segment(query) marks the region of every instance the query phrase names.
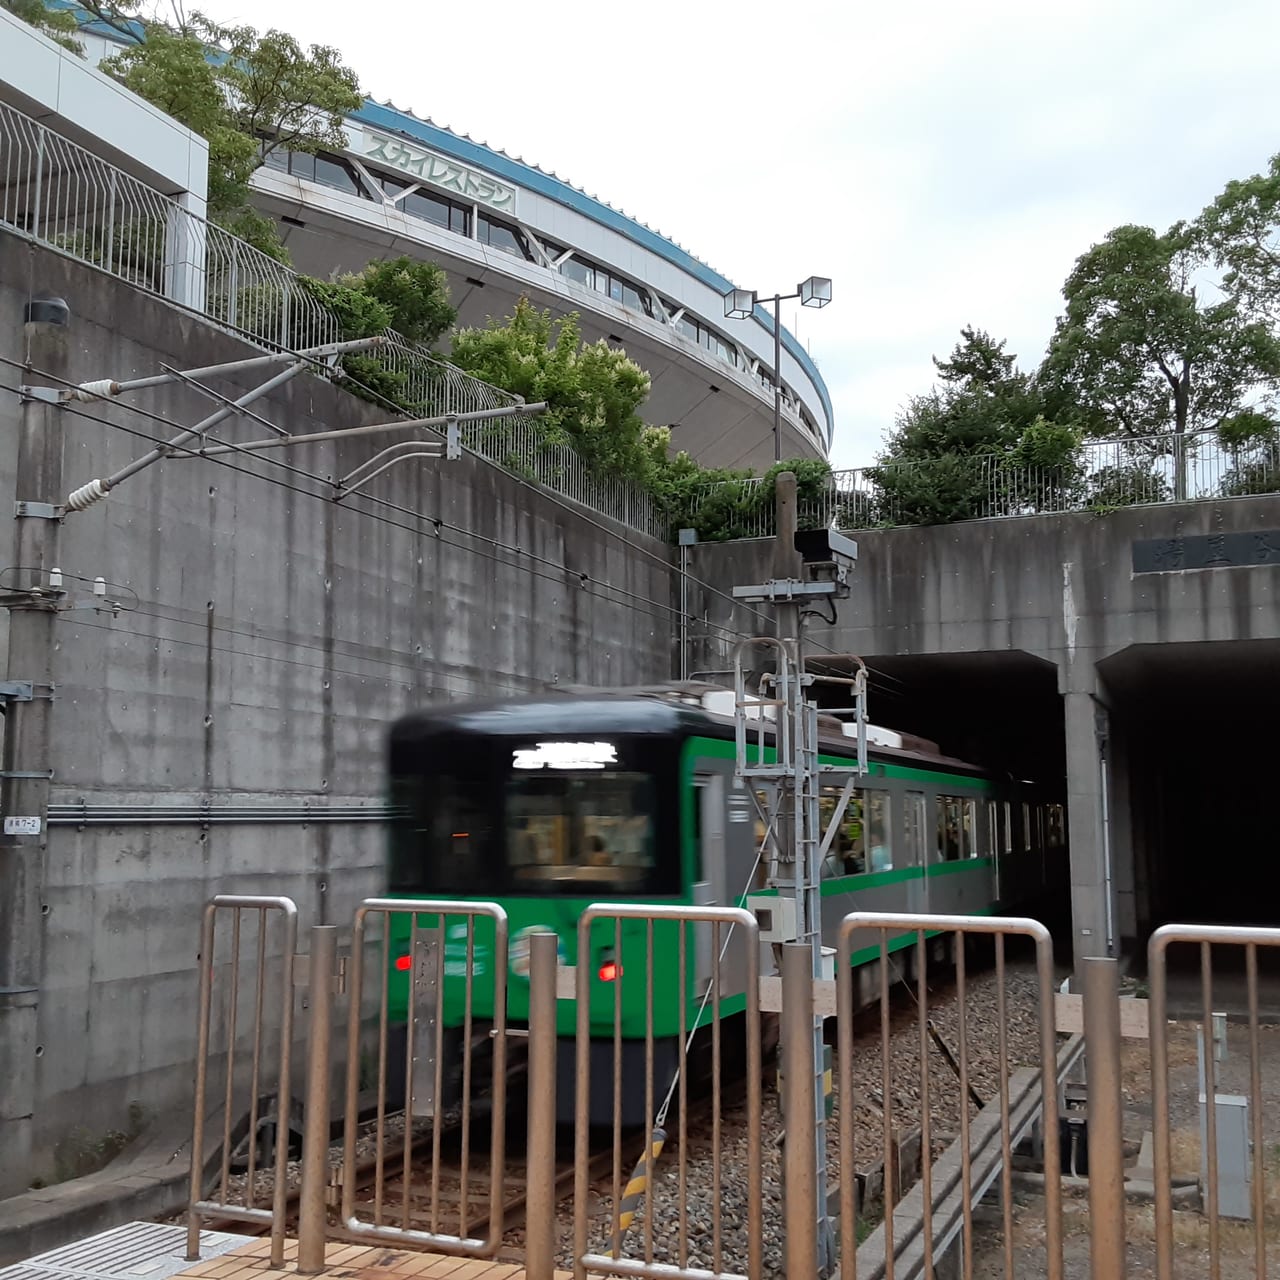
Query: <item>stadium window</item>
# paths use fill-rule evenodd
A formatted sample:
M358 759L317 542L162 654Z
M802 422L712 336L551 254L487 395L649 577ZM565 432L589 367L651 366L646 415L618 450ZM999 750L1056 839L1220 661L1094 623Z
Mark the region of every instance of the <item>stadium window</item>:
M450 205L448 201L431 195L420 189L405 196L400 202L400 207L409 215L420 218L447 229L449 225L450 215Z
M352 194L359 194L360 188L353 172L345 162L335 157L323 154L314 156L314 182Z
M394 202L405 214L428 222L461 235L470 235L470 211L468 207L457 204L446 197L434 193L416 184L388 175L374 174L386 197Z
M530 260L532 255L519 230L481 214L478 223L478 239L493 248Z
M561 273L570 279L587 288L594 288L594 269L588 264L576 258L570 258L561 264Z
M289 172L300 179L314 181L315 177L315 165L316 157L312 154L294 151L289 153Z

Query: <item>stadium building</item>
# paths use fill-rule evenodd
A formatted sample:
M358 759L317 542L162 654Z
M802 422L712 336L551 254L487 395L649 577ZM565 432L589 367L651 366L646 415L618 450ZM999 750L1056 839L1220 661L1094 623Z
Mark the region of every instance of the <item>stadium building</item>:
M734 284L671 240L552 174L393 107L370 102L346 121L347 147L341 155L273 152L252 179L260 210L276 218L296 269L323 278L364 267L369 261L403 254L435 261L448 275L460 327L510 315L521 295L556 316L577 312L585 339L618 343L652 376L652 393L644 412L648 421L673 427L673 442L703 465L766 468L774 462L774 344L772 312L759 305L748 319L726 318L725 296ZM832 439L832 408L827 389L812 359L785 327L782 336L781 457L827 457ZM114 50L104 27L83 28L88 60L94 63Z

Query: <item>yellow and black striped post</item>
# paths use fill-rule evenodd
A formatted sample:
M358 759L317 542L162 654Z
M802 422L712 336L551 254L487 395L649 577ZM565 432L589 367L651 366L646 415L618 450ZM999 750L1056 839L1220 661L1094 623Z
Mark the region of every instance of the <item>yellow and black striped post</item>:
M625 1189L621 1202L619 1216L619 1245L612 1255L616 1258L620 1257L621 1243L643 1201L648 1188L647 1166L651 1161L655 1166L665 1144L666 1133L662 1128L656 1127L652 1130L649 1150L642 1154Z
M833 1075L833 1050L831 1045L824 1045L823 1054L823 1078L825 1115L829 1120L834 1114ZM777 1068L777 1085L779 1109L785 1121L784 1093L783 1082L786 1075L781 1064Z

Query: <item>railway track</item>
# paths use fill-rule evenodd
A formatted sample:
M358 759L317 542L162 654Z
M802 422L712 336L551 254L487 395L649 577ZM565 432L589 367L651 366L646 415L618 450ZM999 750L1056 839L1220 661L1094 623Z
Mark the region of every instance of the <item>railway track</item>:
M485 1151L468 1150L464 1161L459 1125L442 1132L439 1164L435 1164L431 1129L414 1136L410 1143L410 1169L407 1182L403 1171L404 1143L396 1140L383 1149L381 1161L376 1152L358 1158L353 1169L356 1214L363 1220L395 1228L476 1239L488 1235L490 1224L491 1169L487 1126L473 1126L473 1139L477 1131L484 1140ZM528 1183L523 1142L505 1153L501 1187L502 1200L499 1235L523 1226L528 1197ZM612 1176L614 1155L611 1135L604 1135L588 1163L588 1183L602 1185ZM205 1229L263 1237L271 1230L267 1224L217 1217L205 1219ZM576 1169L572 1159L558 1158L552 1193L557 1205L574 1193ZM624 1181L646 1145L645 1134L639 1132L621 1144ZM294 1184L286 1194L286 1232L296 1234L301 1187ZM335 1161L330 1188L331 1203L340 1195L341 1160ZM361 1240L359 1235L348 1233L331 1220L331 1237ZM269 1195L260 1190L255 1203L269 1202Z
M464 1178L460 1160L442 1160L437 1176L432 1179L430 1167L412 1172L407 1196L402 1173L386 1179L379 1198L375 1175L364 1176L356 1195L357 1211L364 1217L398 1227L481 1238L488 1234L490 1223L490 1168L488 1156L473 1153ZM503 1172L500 1234L522 1226L529 1196L524 1152L507 1155ZM576 1168L572 1160L558 1159L553 1186L553 1198L558 1204L574 1193ZM588 1183L601 1183L612 1176L613 1152L611 1143L592 1153L588 1166ZM642 1134L623 1146L624 1180L646 1145Z
M454 1116L441 1127L438 1158L429 1122L411 1134L407 1183L404 1161L403 1112L384 1117L392 1132L386 1138L381 1160L371 1148L375 1121L366 1119L359 1128L358 1157L349 1175L354 1179L355 1212L360 1221L392 1228L472 1240L488 1238L491 1216L490 1125L482 1104L471 1116L468 1145L464 1151L461 1125ZM524 1224L528 1197L523 1105L516 1103L509 1114L508 1142L498 1191L501 1201L496 1259L520 1261L511 1251ZM594 1216L612 1204L614 1155L610 1132L592 1136L601 1145L592 1149L587 1172ZM919 1042L915 980L890 983L889 1033L892 1041ZM576 1186L572 1160L558 1158L552 1188L562 1235L569 1213L567 1204ZM929 975L930 1014L944 1012L956 997L954 975L945 970ZM645 1147L647 1133L624 1134L620 1164L624 1184ZM877 1039L881 1031L881 1010L872 1005L854 1015L858 1042ZM208 1227L255 1235L265 1235L270 1228L234 1220L209 1220ZM744 1080L722 1081L721 1107L734 1107L746 1093ZM951 1035L938 1037L930 1050L954 1072ZM286 1230L296 1232L300 1187L288 1188ZM367 1243L367 1237L345 1231L337 1222L336 1208L330 1211L330 1237ZM689 1130L703 1127L702 1104L690 1092ZM331 1169L341 1177L341 1145L331 1146ZM330 1188L330 1205L336 1205L339 1191L336 1177ZM270 1192L259 1188L257 1203L269 1202ZM562 1133L561 1152L571 1147ZM972 966L970 981L979 976Z

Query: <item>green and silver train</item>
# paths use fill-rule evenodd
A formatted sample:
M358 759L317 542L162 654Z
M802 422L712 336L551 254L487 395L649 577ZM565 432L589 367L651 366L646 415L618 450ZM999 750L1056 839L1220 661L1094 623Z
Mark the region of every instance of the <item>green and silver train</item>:
M522 700L446 705L404 717L391 728L388 753L391 823L388 890L392 897L497 901L509 917L508 1026L528 1025L528 934L548 930L558 935L561 962L591 970L592 1071L609 1082L619 1010L627 1081L643 1080L648 926L644 921L597 922L588 956L578 956L578 920L588 904L616 902L739 906L768 895L758 806L736 777L732 694L672 689L549 695ZM1065 863L1063 809L1051 796L943 755L930 743L872 729L866 766L822 867L824 941L832 947L840 919L852 909L967 914L1034 910L1038 899L1057 890ZM653 991L675 994L654 1003L655 1070L664 1082L679 1060L680 1030L702 1019L712 957L708 925L689 925L681 1011L677 922L653 925ZM447 928L440 1012L448 1061L460 1058L466 983L466 923ZM493 1012L492 929L477 922L470 983L473 1044L487 1038ZM389 1017L404 1023L407 1004L411 916L398 914L390 941ZM560 1117L571 1120L576 1003L558 1001ZM731 940L721 966L721 1017L744 1008L741 940ZM821 763L850 766L858 748L837 721L821 722ZM644 1123L642 1090L624 1082L624 1123ZM836 811L841 785L822 792L823 824ZM878 947L855 950L854 965L877 963ZM591 1092L609 1103L612 1089Z

